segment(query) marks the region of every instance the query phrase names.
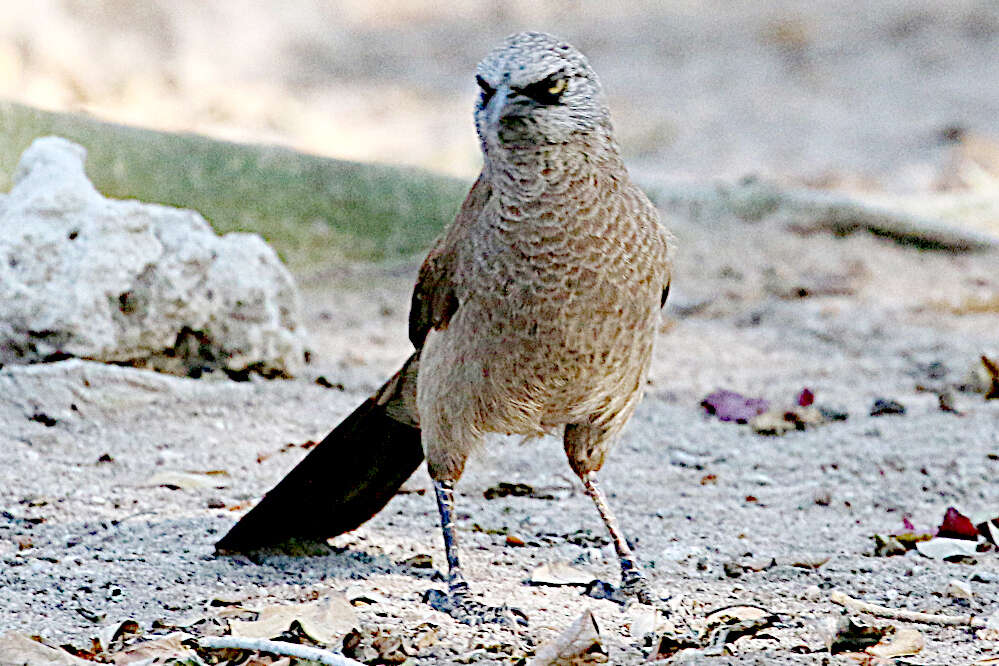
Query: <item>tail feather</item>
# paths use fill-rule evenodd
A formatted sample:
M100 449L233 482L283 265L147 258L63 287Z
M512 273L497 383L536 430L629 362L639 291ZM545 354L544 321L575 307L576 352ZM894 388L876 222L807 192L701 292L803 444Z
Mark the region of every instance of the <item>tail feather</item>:
M419 427L410 423L403 423L388 414L390 407L382 403L377 394L361 405L341 423L247 513L216 545L217 552L238 552L281 543L291 538L324 539L355 529L382 509L424 459Z

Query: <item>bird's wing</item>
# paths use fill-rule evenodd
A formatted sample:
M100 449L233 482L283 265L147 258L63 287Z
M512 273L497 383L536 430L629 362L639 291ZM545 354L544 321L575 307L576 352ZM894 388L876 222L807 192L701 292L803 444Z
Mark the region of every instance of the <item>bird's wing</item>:
M430 329L445 329L459 305L454 276L458 252L467 234L469 226L474 223L489 199L491 188L481 174L468 194L455 219L437 240L421 266L412 297L409 321L409 338L417 350L421 349Z

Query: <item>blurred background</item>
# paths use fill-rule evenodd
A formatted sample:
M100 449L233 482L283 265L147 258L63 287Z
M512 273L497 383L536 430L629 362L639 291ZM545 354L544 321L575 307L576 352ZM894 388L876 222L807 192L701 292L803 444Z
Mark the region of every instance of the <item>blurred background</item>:
M0 98L51 110L82 111L106 120L165 130L195 132L231 140L279 144L322 155L366 161L413 164L471 180L480 165L471 116L475 63L507 34L524 29L550 30L586 52L603 79L625 156L639 176L691 180L759 175L791 184L898 193L995 185L999 162L999 4L992 0L763 1L699 0L608 2L509 0L498 2L443 3L426 0L304 0L231 2L195 0L9 0L0 4Z

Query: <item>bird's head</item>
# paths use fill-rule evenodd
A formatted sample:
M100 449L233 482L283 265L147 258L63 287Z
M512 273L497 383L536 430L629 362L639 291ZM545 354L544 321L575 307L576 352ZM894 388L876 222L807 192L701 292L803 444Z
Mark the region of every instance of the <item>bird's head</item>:
M545 33L523 32L509 37L478 64L476 78L480 91L475 110L476 129L487 157L496 151L515 151L548 145L569 143L588 133L604 128L609 131L609 115L605 105L599 80L582 53L569 44Z

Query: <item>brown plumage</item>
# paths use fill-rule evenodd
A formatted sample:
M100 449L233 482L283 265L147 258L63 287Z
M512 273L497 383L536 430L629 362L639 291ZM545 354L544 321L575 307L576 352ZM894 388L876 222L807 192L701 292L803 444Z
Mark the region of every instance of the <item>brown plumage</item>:
M308 479L321 479L341 451L373 501L350 500L357 509L342 509L348 488L312 486L308 500L326 503L330 518L308 520L308 527L283 524L281 531L307 536L331 536L328 528L351 529L384 505L386 488L359 474L359 467L392 465L376 453L403 443L395 472L384 476L399 484L418 463L416 432L435 484L449 564L449 595L431 598L433 604L464 619L481 613L466 596L453 524L453 485L460 477L469 454L484 443L487 434L562 435L570 466L579 475L610 530L621 560L626 588L647 603L651 595L595 481L612 441L638 405L648 368L660 309L668 289L670 238L648 198L632 183L620 157L597 77L579 51L547 34L515 34L479 64L477 79L482 90L475 116L484 158L483 170L450 227L440 236L422 265L412 299L408 336L417 349L404 368L370 400L370 408L338 437L336 430L219 543L220 548L238 548L274 540L266 534L278 509L294 507L296 489ZM367 451L359 458L354 446Z

